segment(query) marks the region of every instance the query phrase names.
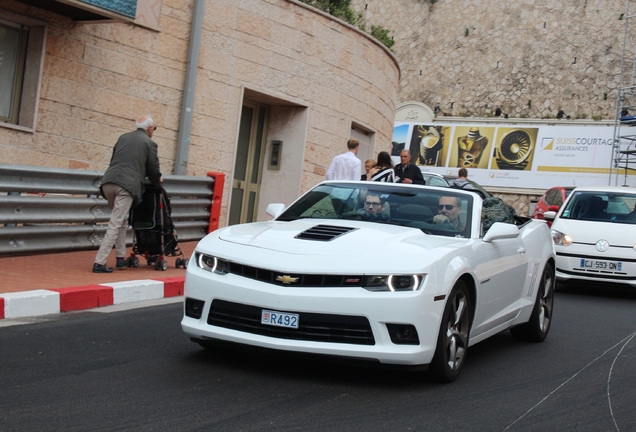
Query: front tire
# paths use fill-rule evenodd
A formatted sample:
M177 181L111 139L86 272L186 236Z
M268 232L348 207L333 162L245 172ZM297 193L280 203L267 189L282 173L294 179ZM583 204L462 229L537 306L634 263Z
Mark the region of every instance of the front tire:
M469 342L469 335L472 319L472 307L469 293L465 282L458 280L448 298L442 318L435 354L429 368L432 379L441 382L452 382L458 377L465 361Z
M533 342L541 342L546 338L550 328L553 311L553 307L555 280L555 274L553 265L547 262L542 275L537 298L532 313L528 322L510 329L512 336L518 340Z

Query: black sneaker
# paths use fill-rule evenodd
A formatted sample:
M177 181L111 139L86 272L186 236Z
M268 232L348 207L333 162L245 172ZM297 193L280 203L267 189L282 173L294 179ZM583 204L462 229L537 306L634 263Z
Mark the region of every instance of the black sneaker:
M120 258L118 257L116 261L116 268L119 269L123 269L127 267L129 267L129 258Z
M105 265L99 265L101 264L94 263L92 271L94 272L92 273L110 273L114 270L112 268L108 267L104 264Z

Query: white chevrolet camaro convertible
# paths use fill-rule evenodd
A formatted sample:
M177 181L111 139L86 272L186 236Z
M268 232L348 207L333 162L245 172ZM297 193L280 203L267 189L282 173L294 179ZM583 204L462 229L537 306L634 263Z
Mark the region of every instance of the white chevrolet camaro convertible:
M183 331L204 348L215 348L220 341L279 350L325 355L428 371L439 381L454 381L464 364L468 347L509 328L515 338L540 342L547 336L552 318L555 255L551 236L546 222L512 216L507 206L493 198L484 200L475 192L426 186L363 182L332 181L320 183L286 208L283 204L269 204L267 211L274 220L226 227L209 234L198 243L186 273Z
M578 280L607 283L622 283L636 286L636 189L627 187L606 187L580 187L573 191L558 213L552 212L543 213L546 219L553 220L552 231L557 255L556 266L556 278L561 281Z

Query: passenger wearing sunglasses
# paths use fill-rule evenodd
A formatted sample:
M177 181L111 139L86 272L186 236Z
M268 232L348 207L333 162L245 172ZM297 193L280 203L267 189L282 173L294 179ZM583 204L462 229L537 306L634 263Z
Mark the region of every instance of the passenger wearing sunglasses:
M364 210L366 215L373 215L382 213L386 208L386 203L382 199L380 194L373 192L368 192L364 204Z
M461 223L459 216L461 211L461 202L458 197L448 196L443 196L439 198L438 213L433 219L433 222L437 224L449 223L459 231L463 231L465 225Z

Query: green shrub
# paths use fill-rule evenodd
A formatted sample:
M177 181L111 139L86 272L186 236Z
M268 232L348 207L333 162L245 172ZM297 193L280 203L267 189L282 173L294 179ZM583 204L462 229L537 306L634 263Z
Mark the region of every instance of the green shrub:
M372 25L370 31L366 30L362 14L354 12L350 6L351 0L299 0L348 23L368 33L390 49L395 42L389 35L390 31L382 26Z
M393 38L389 34L390 31L382 26L372 25L369 34L385 45L389 49L393 46L395 42Z

